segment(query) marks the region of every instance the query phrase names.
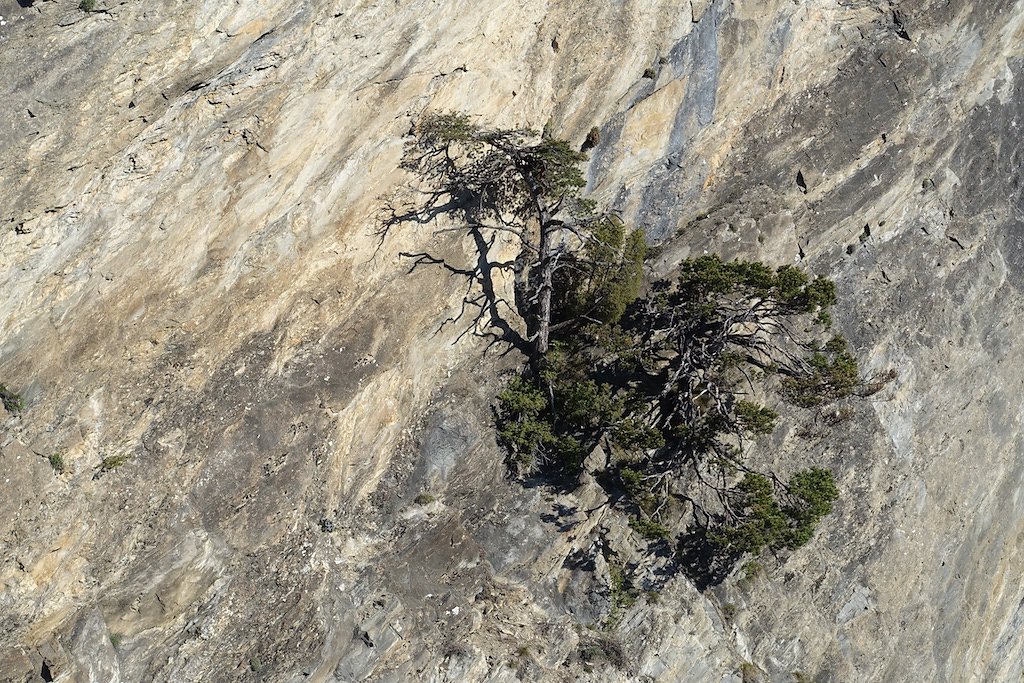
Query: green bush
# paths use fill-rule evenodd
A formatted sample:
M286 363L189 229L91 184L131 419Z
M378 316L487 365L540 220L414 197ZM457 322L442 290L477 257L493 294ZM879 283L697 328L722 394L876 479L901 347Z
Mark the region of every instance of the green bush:
M737 519L713 532L710 536L714 542L734 552L757 554L767 547L775 551L783 549L796 550L808 542L821 518L831 512L833 503L838 496L832 473L824 468L814 467L794 474L784 491L777 491L767 476L747 473L731 494L731 504L738 513Z
M634 585L631 578L627 573L625 567L615 562L609 561L608 566L610 581L611 610L609 616L609 625L614 625L621 617L623 610L633 606L641 593Z
M612 215L592 224L591 231L592 235L578 256L568 258L565 266L555 275L554 320L561 322L586 320L601 325L613 325L621 319L627 308L640 294L643 283L643 267L648 249L642 232L638 230L629 231L624 223Z
M764 570L764 568L762 564L756 560L748 560L742 567L744 581L752 581L762 574Z
M66 465L63 454L59 452L53 452L48 458L49 464L55 472L59 474L64 472Z
M782 540L787 529L787 520L778 502L774 496L774 490L768 477L760 474L746 474L732 493L734 509L738 512L738 518L732 523L726 525L711 534L712 541L734 552L758 554L766 547L777 547L783 545Z
M652 520L637 518L631 518L629 522L629 527L646 539L651 540L662 540L667 539L670 535L670 530L665 526Z
M104 457L101 462L100 469L105 472L115 469L125 464L131 460L131 455L126 453L113 455Z
M778 415L775 411L748 401L740 400L735 404L735 412L737 421L742 428L753 434L769 434L774 431Z
M0 401L6 411L13 414L17 414L23 411L25 407L25 402L21 395L11 390L5 384L0 384Z
M847 342L842 336L836 336L809 358L807 371L784 378L782 383L784 396L794 404L804 407L817 407L851 395L861 383L858 361L848 350Z
M81 0L78 6L78 9L84 12L88 13L94 11L96 7L96 0Z
M598 383L592 380L582 380L584 381L560 383L555 389L556 403L559 408L559 418L571 427L587 430L592 430L618 421L622 416L624 409L623 401L614 397L610 385Z
M645 451L659 448L665 444L665 438L659 430L637 418L630 418L622 421L614 427L611 434L614 442L627 451Z
M794 549L806 544L812 536L819 520L832 512L834 501L839 497L832 473L828 470L817 466L795 473L788 484L789 502L784 506L784 511L789 521L789 528L785 542L786 547Z
M521 466L531 466L539 449L554 444L557 439L553 433L547 414L548 400L542 391L523 377L516 377L498 396L497 419L499 440L509 452L512 461Z
M584 663L591 666L597 664L608 664L617 669L625 669L627 662L626 654L622 645L618 640L608 636L597 636L582 640L577 651L578 658Z

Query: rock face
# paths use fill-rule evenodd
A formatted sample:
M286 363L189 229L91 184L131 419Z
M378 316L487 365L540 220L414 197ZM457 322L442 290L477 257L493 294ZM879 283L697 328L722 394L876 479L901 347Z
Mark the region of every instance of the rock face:
M3 1L0 28L0 274L0 381L24 394L28 409L0 426L0 679L18 681L276 681L757 680L874 681L1019 681L1023 674L1024 465L1021 420L1024 201L1021 194L1024 3L748 0L584 2L409 0L405 2L99 2L89 14L69 0ZM814 458L836 471L843 500L811 544L789 557L765 560L766 572L701 592L679 575L599 628L614 607L610 562L635 561L638 578L653 571L594 482L565 493L507 480L489 423L497 373L518 363L471 332L462 278L397 257L428 248L453 259L471 258L462 245L423 229L378 241L374 233L379 198L398 184L402 138L423 109L465 110L490 126L544 126L580 144L594 125L601 133L588 167L591 193L662 244L655 275L704 250L804 266L837 279L843 297L837 322L869 369L896 368L900 376L886 391L822 427L800 413L762 449L781 466Z

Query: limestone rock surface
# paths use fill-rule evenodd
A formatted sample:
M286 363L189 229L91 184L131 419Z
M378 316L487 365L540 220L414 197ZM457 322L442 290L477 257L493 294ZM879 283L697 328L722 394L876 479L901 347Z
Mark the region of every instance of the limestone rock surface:
M1024 433L1022 429L1024 221L1020 166L1024 156L1024 3L1007 0L693 0L551 1L364 0L100 1L87 13L72 0L0 0L0 380L27 399L21 414L0 416L0 681L790 681L798 671L813 681L1019 681L1024 674ZM487 125L544 127L580 145L595 125L601 134L588 163L589 193L661 244L652 275L667 275L682 258L707 251L803 266L837 280L843 304L836 321L868 369L896 368L897 380L830 430L783 429L764 450L781 464L811 456L836 471L842 501L811 544L754 576L702 591L680 574L601 629L611 605L606 547L644 557L622 534L624 522L592 480L565 492L508 479L489 419L499 373L517 366L460 319L467 282L440 269L414 268L397 254L431 249L455 261L474 258L458 241L423 230L377 239L375 217L382 197L404 180L397 163L412 122L427 109L467 111Z

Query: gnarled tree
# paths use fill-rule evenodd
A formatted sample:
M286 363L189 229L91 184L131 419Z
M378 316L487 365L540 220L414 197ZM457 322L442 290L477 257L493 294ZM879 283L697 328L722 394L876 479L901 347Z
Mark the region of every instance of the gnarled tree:
M743 553L796 548L807 541L838 495L831 472L819 467L791 471L788 481L766 464L749 461L749 442L773 431L778 415L767 404L773 390L796 406L811 408L855 394L876 391L891 375L863 379L844 339L827 335L836 293L832 281L808 276L802 269L706 256L682 262L676 281L654 283L641 298L646 245L642 236L583 197L582 155L564 141L523 129L485 129L459 113L425 115L410 132L401 164L416 180L385 206L380 235L406 223L432 224L443 215L442 231L454 231L473 241L480 258L475 269L456 268L428 254L406 254L420 262L439 263L481 288L481 314L489 307L491 322L530 357L530 367L501 393L496 407L498 435L514 467L575 475L598 444L610 455L606 475L598 478L634 517L630 525L644 539L665 539L686 524L727 559L718 570ZM516 271L516 310L527 323L527 339L518 336L498 314L490 270L497 268ZM491 263L487 252L500 235L518 249L514 261Z
M513 264L498 264L516 269L518 311L527 323L531 360L536 364L549 349L552 329L571 324L570 320L553 321L553 303L557 278L568 277L562 270L584 270L609 232L617 234L621 224L612 215L596 213L594 204L580 196L585 183L579 164L586 158L563 140L526 129L487 129L473 124L468 116L456 113L437 113L424 116L414 127L404 151L401 167L415 175L417 181L386 204L380 233L382 238L395 226L408 223L430 224L443 215L453 229L476 241L478 250L482 248L481 234L506 234L520 250ZM405 254L430 261L427 254Z
M618 324L595 324L556 341L543 366L541 386L518 380L499 397L499 433L517 466L537 464L570 473L579 472L586 454L603 442L616 477L600 478L634 515L633 529L646 538L664 537L681 524L696 524L698 535L716 549L709 572L720 574L741 554L796 548L808 541L819 519L829 512L838 493L830 471L820 467L798 470L785 480L769 464L750 461L749 443L773 431L779 415L763 403L773 391L800 407L816 407L848 396L876 392L892 375L863 378L842 337L828 335L829 310L836 301L834 283L789 265L773 269L758 262L726 262L714 255L683 261L676 281L655 283L646 296L634 302ZM581 286L581 299L591 290Z

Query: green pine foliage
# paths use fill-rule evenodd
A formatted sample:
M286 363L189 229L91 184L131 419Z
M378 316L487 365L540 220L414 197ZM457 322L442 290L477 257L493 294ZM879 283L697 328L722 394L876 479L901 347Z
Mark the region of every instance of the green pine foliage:
M790 526L787 539L786 547L794 549L806 544L811 538L820 519L832 512L833 504L838 497L838 490L835 484L833 474L828 470L818 466L795 473L790 479L788 486L788 503L783 507Z
M497 411L498 437L509 453L510 461L522 467L529 467L533 465L537 453L555 444L557 440L553 432L548 411L548 399L540 389L523 377L518 377L513 379L505 390L499 394Z
M100 465L100 470L103 472L108 472L118 468L127 463L132 459L132 455L128 453L122 453L120 454L110 455L103 458Z
M773 433L781 416L765 403L773 389L796 406L815 407L851 395L861 382L858 365L841 336L821 345L812 341L814 330L826 328L836 297L833 283L790 265L776 268L750 261L727 262L713 255L682 262L676 283L656 283L645 297L637 296L642 279L642 248L628 249L629 234L621 223L609 221L599 243L586 250L579 267L560 280L559 320L578 321L555 341L535 377L527 373L513 381L499 397L499 434L520 466L549 466L568 474L578 472L587 453L601 443L619 465L609 484L618 488L623 502L634 509L630 526L639 537L650 540L669 538L674 531L664 516L667 492L696 472L701 482L717 481L724 506L706 513L714 521L707 537L723 551L734 555L797 549L808 541L822 517L829 514L838 494L831 472L818 466L796 472L788 482L745 461L745 444ZM750 392L758 382L760 401Z
M623 222L614 216L606 216L591 227L591 237L583 246L580 254L571 258L560 272L556 284L557 295L555 320L563 323L575 321L581 325L609 326L618 323L627 309L639 296L643 283L643 265L648 249L641 230L628 231Z
M830 321L829 310L837 301L834 282L820 277L812 280L806 272L792 265L786 265L773 269L763 263L739 260L726 262L716 255L706 255L683 262L678 282L676 306L682 306L687 313L698 319L713 317L722 312L722 296L754 297L763 301L770 301L779 312L785 315L812 313L822 322Z
M851 395L862 383L859 367L856 358L849 352L846 340L840 336L835 336L822 349L814 352L807 361L807 371L783 378L783 393L791 402L803 407L816 407Z
M759 435L765 435L770 434L774 431L778 417L776 412L768 408L746 400L738 400L735 405L735 413L738 424L744 429L752 434Z
M625 567L614 561L608 561L608 567L610 580L611 608L607 625L612 626L621 618L623 610L633 606L640 595L640 591L636 587Z
M55 473L60 474L64 472L66 467L66 464L63 453L59 452L54 452L48 456L48 462Z
M670 534L670 530L667 526L649 519L637 518L635 517L630 519L629 526L642 537L649 540L663 540L669 538Z
M832 473L819 466L795 473L784 490L781 502L778 493L769 478L760 474L746 474L732 493L732 504L739 513L735 520L713 532L712 539L722 547L735 552L757 554L766 548L776 551L784 549L795 550L807 543L811 538L820 519L831 512L838 493Z

